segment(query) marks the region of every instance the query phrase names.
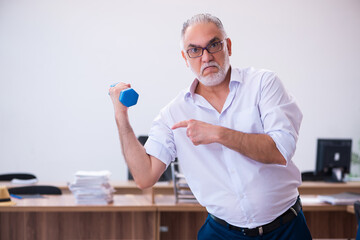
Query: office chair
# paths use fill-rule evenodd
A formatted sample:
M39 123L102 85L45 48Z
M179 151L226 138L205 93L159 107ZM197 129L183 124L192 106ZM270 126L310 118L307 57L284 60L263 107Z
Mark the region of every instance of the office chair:
M27 195L42 194L57 195L61 195L62 193L61 189L57 187L53 186L41 185L31 185L33 186L28 186L16 187L8 188L8 190L10 194L21 195Z
M19 179L23 180L36 179L36 176L32 174L28 173L8 173L6 174L0 174L0 181L10 181L14 179Z
M354 204L354 208L356 219L358 223L358 227L357 231L356 240L360 240L360 226L359 228L360 222L360 201L356 201Z

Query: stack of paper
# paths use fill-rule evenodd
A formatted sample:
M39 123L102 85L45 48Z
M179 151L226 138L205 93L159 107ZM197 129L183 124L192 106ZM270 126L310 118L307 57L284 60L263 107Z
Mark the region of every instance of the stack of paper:
M330 195L320 195L319 194L318 199L324 202L330 203L334 205L353 205L355 201L359 201L360 199L360 195L359 193L345 192L343 193L336 194Z
M69 189L75 196L77 204L107 204L113 202L113 193L115 192L113 188L109 183L109 176L112 174L108 171L78 171L75 175L75 181L69 185Z

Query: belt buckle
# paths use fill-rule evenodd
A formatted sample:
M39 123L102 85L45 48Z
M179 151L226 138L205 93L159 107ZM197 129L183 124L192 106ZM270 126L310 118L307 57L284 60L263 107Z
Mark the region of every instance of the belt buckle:
M258 226L259 236L261 236L263 235L263 228L261 225L259 228Z
M294 214L296 217L298 214L294 208L292 206L290 209Z

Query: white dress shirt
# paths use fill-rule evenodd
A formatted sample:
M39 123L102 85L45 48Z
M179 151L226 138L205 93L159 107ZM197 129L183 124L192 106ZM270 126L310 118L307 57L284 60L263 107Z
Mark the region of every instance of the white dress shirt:
M269 223L288 209L294 204L299 194L297 188L301 183L301 174L291 159L294 154L300 126L302 114L294 100L286 91L280 80L273 72L248 68L244 69L231 69L230 91L221 113L218 112L201 96L194 92L199 80L195 79L189 89L183 91L165 107L161 111L154 121L145 146L147 153L159 159L168 166L177 156L180 168L185 177L190 188L201 205L205 206L208 212L236 226L251 228ZM186 134L186 128L170 130L176 122L193 119L247 133L267 134L272 137L277 147L286 160L286 165L264 164L251 159L218 143L194 146Z

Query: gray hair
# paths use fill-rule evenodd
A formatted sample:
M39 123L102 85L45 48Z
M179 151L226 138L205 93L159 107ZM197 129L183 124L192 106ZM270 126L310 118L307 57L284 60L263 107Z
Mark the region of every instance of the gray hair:
M214 23L218 28L226 39L227 37L227 35L224 28L222 23L219 18L216 17L208 13L204 14L199 14L195 15L189 19L185 22L184 21L183 27L181 33L181 37L180 46L182 50L184 48L183 43L184 45L184 36L187 29L189 27L196 24L201 23Z

